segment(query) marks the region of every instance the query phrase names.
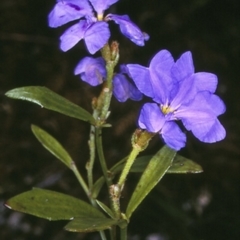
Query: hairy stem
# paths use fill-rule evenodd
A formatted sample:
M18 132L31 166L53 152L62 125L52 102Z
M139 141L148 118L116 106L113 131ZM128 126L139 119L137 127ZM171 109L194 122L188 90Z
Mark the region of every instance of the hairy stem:
M138 155L140 151L138 148L133 148L127 160L123 170L122 171L122 172L119 179L118 184L121 190L122 190L123 187L127 176L133 163L134 163L134 161Z

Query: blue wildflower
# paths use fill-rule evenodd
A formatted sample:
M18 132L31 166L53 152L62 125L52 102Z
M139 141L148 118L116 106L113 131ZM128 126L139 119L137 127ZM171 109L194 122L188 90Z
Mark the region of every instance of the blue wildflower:
M193 133L200 141L210 143L222 140L226 134L225 130L217 118L217 117L225 112L225 106L223 102L215 93L218 81L217 76L211 73L204 72L194 73L194 67L191 52L185 52L175 63L171 54L166 50L162 50L153 57L148 68L137 64L128 64L127 67L132 78L139 90L144 94L152 98L155 103L146 103L141 110L138 123L141 128L151 132L160 133L167 144L174 149L177 150L185 146L186 137L175 121L181 120L185 128Z
M107 75L104 58L100 57L96 58L89 57L85 57L78 63L74 71L74 74L77 75L79 74L82 80L86 82L92 86L96 86L102 84Z
M148 40L149 36L145 33L141 32L141 30L131 21L127 15L120 16L113 14L108 14L104 19L103 15L104 11L109 8L113 4L119 0L57 0L57 2L53 9L50 13L48 17L49 21L49 26L55 28L63 25L71 21L80 19L78 23L75 24L64 32L64 33L60 38L61 43L60 47L63 51L67 51L77 44L80 40L84 39L87 48L90 53L93 54L102 48L106 44L110 37L110 32L109 27L107 22L111 20L118 24L123 35L124 35L137 45L142 46L144 45L144 41Z
M106 64L103 58L101 57L95 58L89 57L85 57L78 63L74 71L75 76L76 75L80 75L81 79L86 82L92 86L97 86L101 84L105 81L107 75L106 68ZM124 102L128 99L132 99L133 100L138 101L142 99L142 93L131 83L127 77L126 67L123 64L121 67L120 65L121 72L114 75L113 80L113 94L119 102Z

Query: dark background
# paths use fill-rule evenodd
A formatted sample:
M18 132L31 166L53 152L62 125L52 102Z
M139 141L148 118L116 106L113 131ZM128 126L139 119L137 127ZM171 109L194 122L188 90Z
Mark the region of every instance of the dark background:
M216 73L220 79L217 92L226 103L227 111L220 119L227 132L227 139L215 144L203 144L188 134L188 144L181 154L194 160L203 166L205 173L193 175L167 175L146 199L133 216L129 228L129 235L134 239L143 239L150 236L157 240L234 240L240 238L240 203L239 199L240 169L240 106L239 102L240 86L240 5L239 0L121 0L110 9L119 14L126 14L151 36L144 48L137 47L118 33L117 28L113 25L114 39L120 39L121 62L147 65L154 54L161 49L168 49L176 59L184 52L188 50L192 51L196 70ZM88 124L42 109L38 106L27 102L12 100L4 96L5 92L13 88L30 85L38 85L45 86L91 111L91 99L98 94L99 88L92 88L79 80L78 76L73 76L73 70L80 59L88 54L82 42L66 53L59 51L58 38L65 28L49 29L47 23L47 16L54 4L55 0L1 0L0 5L0 238L17 240L36 239L99 239L97 234L87 235L67 232L62 229L66 222L52 222L6 209L3 205L7 199L24 191L30 190L33 186L59 191L84 199L84 195L73 175L58 161L40 145L31 132L30 125L35 124L46 130L58 139L69 152L83 173L88 155L87 143L89 128ZM130 137L136 126L136 120L141 104L129 101L125 105L114 100L111 107L112 113L109 121L114 127L104 131L105 151L109 167L128 154L130 147ZM124 193L123 206L127 202L139 176L133 173L128 179L128 184ZM156 137L150 145L146 153L154 153L163 145ZM97 177L100 173L98 164L95 168ZM102 196L103 201L108 199Z

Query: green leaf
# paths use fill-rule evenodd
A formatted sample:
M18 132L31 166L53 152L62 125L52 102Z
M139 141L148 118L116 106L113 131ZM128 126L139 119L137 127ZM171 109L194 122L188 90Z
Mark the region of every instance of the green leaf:
M85 202L71 196L57 192L53 191L40 189L35 187L33 190L25 192L14 197L8 200L5 205L9 208L21 212L26 213L42 218L54 221L57 220L70 220L76 217L82 217L103 218L104 214L89 204Z
M95 121L91 114L82 108L66 99L63 97L57 94L45 87L35 86L30 86L28 87L24 87L18 88L8 91L5 95L11 98L24 100L32 102L37 104L44 108L58 112L65 115L85 121L89 121L93 126Z
M75 218L64 227L66 229L64 230L75 232L89 232L100 231L104 230L109 229L114 225L117 225L118 221L119 220L116 220L104 217L100 218L86 217L82 218L82 217L80 218Z
M188 173L199 173L203 172L203 171L202 167L198 164L189 159L184 157L177 154L174 159L171 166L170 167L167 171L167 173L181 174ZM148 164L150 160L153 156L143 156L136 159L130 171L133 172L143 172Z
M91 193L92 198L96 199L97 198L100 191L104 184L105 180L103 176L101 177L94 183Z
M111 209L103 203L101 201L97 200L96 201L97 203L101 208L102 209L112 218L114 218L115 217Z
M71 163L73 163L73 161L68 153L58 141L45 131L37 126L35 125L31 125L31 127L32 131L41 144L50 152L61 161L68 167L71 169Z
M203 172L203 170L201 166L193 161L187 158L183 157L179 155L175 155L177 156L175 157L171 167L168 169L167 173L181 174L192 173L199 173Z
M127 218L131 218L130 217L134 211L143 200L155 186L161 179L165 174L171 165L176 153L175 151L171 149L166 146L165 146L160 150L159 150L157 154L152 157L150 161L142 175L134 191L127 207L126 214Z

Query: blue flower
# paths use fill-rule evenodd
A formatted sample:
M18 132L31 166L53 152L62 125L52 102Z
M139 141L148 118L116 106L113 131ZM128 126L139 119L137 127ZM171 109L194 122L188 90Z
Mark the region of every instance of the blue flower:
M96 86L102 84L105 80L107 75L106 68L106 64L103 58L101 57L95 58L89 57L85 57L78 63L74 71L75 76L76 75L80 75L81 79L86 82L92 86ZM133 100L138 101L142 99L142 93L131 83L127 77L126 67L123 64L121 67L120 65L121 73L114 74L113 83L113 94L119 102L124 102L128 99L132 99Z
M118 24L123 35L124 35L137 45L142 46L144 45L144 41L148 40L149 36L145 33L141 32L141 30L131 21L127 15L120 16L113 14L108 14L104 19L103 15L104 11L109 8L113 4L119 0L57 0L57 2L53 9L50 13L48 17L49 22L49 26L55 28L63 25L69 22L80 19L78 23L75 24L64 32L64 33L60 38L60 47L63 51L67 51L77 44L80 40L84 39L87 48L90 53L93 54L102 48L106 44L110 37L110 32L109 27L107 22L111 20Z
M103 82L106 78L107 74L105 66L105 62L103 58L101 57L95 58L89 57L85 57L78 63L74 71L74 74L77 75L79 74L82 80L86 82L92 86L96 86L102 84Z
M146 103L141 110L138 123L141 128L154 133L159 132L167 144L174 149L178 150L185 146L186 137L175 121L181 120L185 128L193 133L200 141L210 143L222 140L226 134L225 130L217 118L217 117L225 112L225 106L223 102L215 93L218 81L217 76L211 73L204 72L194 73L194 67L191 52L185 52L175 63L171 54L166 50L162 50L153 57L148 68L135 64L128 64L127 67L132 78L139 90L144 94L152 98L155 103Z

